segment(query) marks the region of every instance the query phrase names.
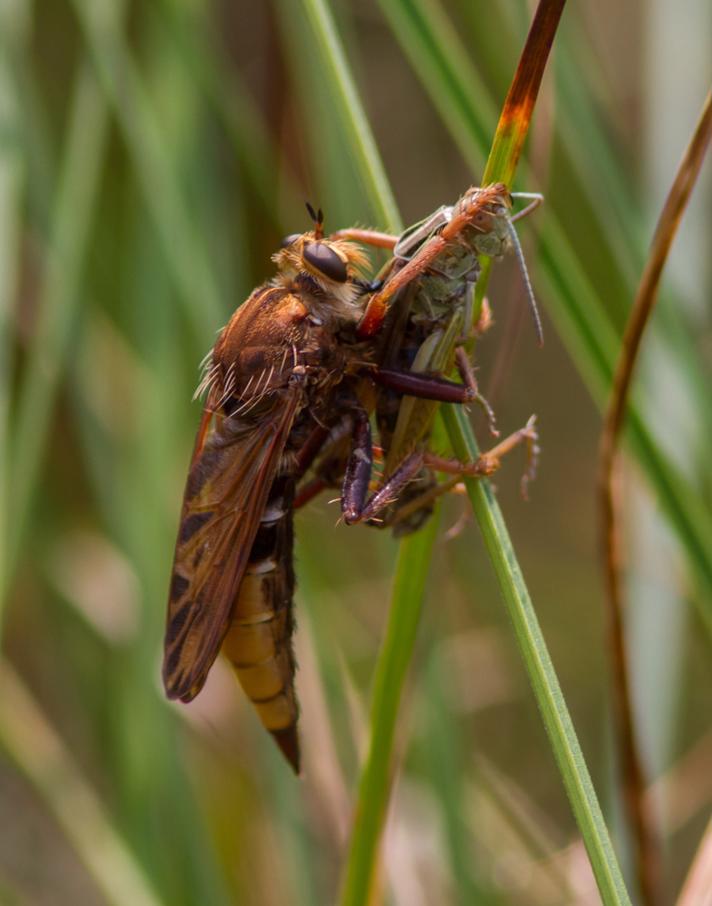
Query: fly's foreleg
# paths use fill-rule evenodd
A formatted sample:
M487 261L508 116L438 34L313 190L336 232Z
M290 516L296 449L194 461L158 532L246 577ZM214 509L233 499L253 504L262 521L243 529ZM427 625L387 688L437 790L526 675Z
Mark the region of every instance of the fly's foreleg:
M535 477L539 451L534 415L523 428L513 433L472 462L468 463L427 452L417 451L409 455L392 475L386 479L371 497L367 498L371 471L369 422L355 429L351 460L344 480L342 496L342 512L348 525L376 520L379 514L396 502L403 489L420 474L425 467L454 476L397 508L388 521L388 525L395 525L407 519L416 512L433 504L440 496L453 490L463 477L487 478L498 470L504 455L525 444L527 452L527 467L521 481L522 496L526 499L528 485Z
M478 392L467 386L447 379L415 372L379 368L369 374L375 383L402 394L438 402L465 404L477 400Z
M373 448L370 425L367 413L363 408L353 410L352 444L344 475L341 504L344 521L350 525L370 520L396 500L401 490L418 474L423 464L422 454L416 453L409 456L399 468L370 498L368 497L371 479L373 462Z
M423 399L439 402L462 404L474 402L481 406L487 418L490 432L495 438L499 436L494 413L490 405L479 389L472 365L464 348L460 346L456 351L456 364L463 381L462 384L446 379L413 372L402 372L397 370L379 369L372 374L373 381L397 392Z
M357 228L348 228L337 231L329 236L329 240L341 239L345 239L375 247L393 250L398 242L400 237L394 235L374 230Z

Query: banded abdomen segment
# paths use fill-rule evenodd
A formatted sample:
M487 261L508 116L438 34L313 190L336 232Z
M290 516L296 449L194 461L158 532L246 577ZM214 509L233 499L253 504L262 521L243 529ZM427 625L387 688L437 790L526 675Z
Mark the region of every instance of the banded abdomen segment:
M292 508L294 492L294 480L289 476L280 476L273 483L232 613L231 621L222 649L232 664L243 689L253 703L264 726L270 732L295 771L299 774L300 758L297 731L298 709L294 686L295 661L292 647L294 574L292 558L293 538Z

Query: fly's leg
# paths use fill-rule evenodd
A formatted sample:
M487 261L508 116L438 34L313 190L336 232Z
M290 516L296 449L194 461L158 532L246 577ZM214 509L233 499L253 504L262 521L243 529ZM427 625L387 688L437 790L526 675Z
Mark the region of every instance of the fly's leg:
M368 245L375 247L393 250L398 242L400 237L374 230L357 228L347 228L332 233L329 238L330 240L341 239L345 239Z
M316 426L296 454L294 474L297 480L301 479L322 453L321 458L315 468L315 476L304 484L300 485L293 503L294 508L298 509L305 505L325 489L338 487L340 476L343 475L345 455L339 448L351 431L351 418L347 417L330 430L320 425Z
M327 479L321 476L317 476L299 487L293 502L293 506L295 510L299 509L309 503L326 489L333 486Z
M342 490L342 513L345 522L349 525L371 520L397 500L398 494L421 471L423 464L423 454L419 452L410 455L396 471L370 498L368 497L373 463L373 451L369 421L365 410L355 413L352 438L352 447L345 472Z
M316 425L305 441L301 448L298 449L294 466L294 475L297 480L303 476L307 471L321 451L329 439L332 433L324 426L320 425Z
M442 378L416 372L380 368L370 372L370 376L375 383L402 394L438 402L466 404L477 400L478 393L469 386Z
M425 454L421 451L412 452L377 490L369 500L368 496L373 462L373 449L369 422L366 412L355 413L352 440L352 450L347 464L342 491L342 512L347 525L371 520L397 500L398 496L405 486L418 476L423 467ZM397 392L438 402L465 404L476 399L478 395L471 387L441 378L408 371L401 371L394 369L377 369L370 373L374 382Z
M462 346L458 346L456 352L456 364L463 381L461 384L442 378L421 374L417 372L404 372L388 369L377 369L370 375L375 382L397 392L416 397L435 401L462 404L474 402L481 406L487 417L490 433L495 437L499 436L494 413L486 398L480 393L474 370L465 350Z

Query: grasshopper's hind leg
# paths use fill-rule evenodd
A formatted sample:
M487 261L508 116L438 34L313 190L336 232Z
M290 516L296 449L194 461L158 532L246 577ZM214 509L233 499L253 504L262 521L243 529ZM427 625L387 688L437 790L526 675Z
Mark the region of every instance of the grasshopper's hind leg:
M449 492L465 477L488 477L498 470L504 455L524 444L527 451L527 467L521 481L522 494L526 499L528 486L535 477L539 451L534 415L530 418L525 426L512 434L470 463L438 456L430 452L416 451L407 456L399 467L368 497L372 464L371 427L364 411L362 419L354 422L353 444L344 479L342 495L342 510L345 522L350 525L366 521L376 521L379 515L395 504L395 510L385 523L392 526L402 523L420 510L428 507L443 494ZM436 486L412 498L402 506L398 505L398 496L408 484L419 476L424 468L453 475L452 479Z
M489 450L479 455L477 459L470 463L464 463L456 459L445 458L429 452L424 453L423 464L435 470L461 477L488 477L499 469L504 456L517 447L525 445L527 453L527 466L521 481L522 496L526 499L528 486L535 478L540 450L538 433L536 427L536 416L532 415L524 427L512 433Z
M524 444L527 451L527 465L520 484L522 496L527 499L528 486L535 478L539 452L538 435L535 425L535 416L532 416L524 427L510 435L490 450L482 454L471 463L464 463L458 460L440 457L430 453L425 453L421 460L424 467L451 474L453 477L430 488L422 494L413 497L407 503L397 507L388 523L395 528L410 519L422 509L430 508L439 497L456 489L464 477L487 477L499 469L503 457L512 450Z

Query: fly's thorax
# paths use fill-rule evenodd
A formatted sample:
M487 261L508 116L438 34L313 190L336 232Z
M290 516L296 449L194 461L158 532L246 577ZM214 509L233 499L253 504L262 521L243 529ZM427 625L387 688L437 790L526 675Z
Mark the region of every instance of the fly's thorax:
M295 380L308 385L323 385L331 375L343 373L346 348L338 338L342 323L338 316L341 309L334 301L325 299L319 287L312 291L305 284L312 279L303 275L292 280L289 286L266 285L256 290L236 312L221 333L204 367L203 378L198 389L199 394L207 393L211 408L231 414L241 411L263 409ZM360 308L358 314L348 316L356 320L360 314Z
M325 286L323 282L310 273L300 272L289 278L281 276L276 279L276 284L297 295L307 310L310 323L316 327L323 327L332 332L339 330L344 325L356 325L360 320L364 312L365 301L362 287L350 280L342 285Z

